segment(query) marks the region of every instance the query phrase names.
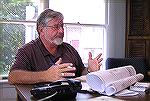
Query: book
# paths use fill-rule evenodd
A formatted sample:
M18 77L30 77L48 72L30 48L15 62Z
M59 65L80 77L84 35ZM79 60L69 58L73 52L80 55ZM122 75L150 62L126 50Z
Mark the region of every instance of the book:
M86 75L86 81L87 83L93 90L105 95L112 96L110 95L114 95L119 92L129 87L137 82L142 80L144 77L144 75L140 73L138 74L136 74L136 72L133 66L129 65L130 66L124 66L115 68L102 71L98 71L89 73Z
M147 82L136 82L134 85L130 86L129 90L136 91L140 91L145 92L150 90L150 81L149 83Z

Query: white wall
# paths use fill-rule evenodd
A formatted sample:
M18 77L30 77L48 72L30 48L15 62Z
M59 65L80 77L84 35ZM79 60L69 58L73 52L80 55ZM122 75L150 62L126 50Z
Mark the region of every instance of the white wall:
M108 32L106 40L107 44L107 49L106 54L108 55L105 57L125 57L125 35L126 13L126 0L110 0L109 9L109 16L108 14L109 19Z

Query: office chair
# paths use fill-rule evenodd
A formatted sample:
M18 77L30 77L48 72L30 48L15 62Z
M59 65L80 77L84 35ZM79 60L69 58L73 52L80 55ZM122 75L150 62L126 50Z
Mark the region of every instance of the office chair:
M140 57L136 57L134 58L107 58L106 62L105 66L106 64L106 69L108 69L124 66L131 65L135 68L136 72L136 73L140 73L144 74L144 78L143 81L150 81L150 78L147 74L149 67L146 65L145 58Z

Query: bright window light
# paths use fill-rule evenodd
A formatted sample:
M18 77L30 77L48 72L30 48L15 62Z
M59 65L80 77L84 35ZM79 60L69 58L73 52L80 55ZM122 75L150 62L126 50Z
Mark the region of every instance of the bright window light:
M49 4L49 8L60 12L63 13L64 17L64 24L65 22L64 30L65 28L64 42L66 42L70 44L77 50L81 57L84 64L87 66L88 58L88 52L92 52L93 56L93 58L97 56L99 53L103 53L104 55L104 46L105 42L104 38L106 33L105 28L105 23L106 19L105 15L105 0L50 0Z
M105 3L104 1L106 0L50 0L49 7L52 9L62 12L64 16L64 22L67 23L76 23L80 22L78 23L91 24L105 24Z

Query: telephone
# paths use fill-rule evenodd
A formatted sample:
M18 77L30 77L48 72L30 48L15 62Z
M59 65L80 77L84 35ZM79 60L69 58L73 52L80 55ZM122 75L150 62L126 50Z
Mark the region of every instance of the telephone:
M61 99L61 100L72 99L76 97L78 91L80 91L82 87L81 82L77 80L69 79L67 80L59 81L47 83L42 83L34 85L30 92L32 96L33 95L36 99L44 99L39 101L42 101L46 99L55 100L57 100L57 101Z

